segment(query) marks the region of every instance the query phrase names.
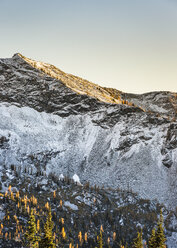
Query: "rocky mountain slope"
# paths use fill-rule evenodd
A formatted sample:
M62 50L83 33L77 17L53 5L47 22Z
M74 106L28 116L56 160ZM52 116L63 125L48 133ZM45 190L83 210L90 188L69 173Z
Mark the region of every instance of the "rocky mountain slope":
M140 95L128 94L112 89L104 88L77 77L65 73L53 66L45 63L36 62L17 53L11 59L0 59L0 165L8 167L14 165L23 172L27 168L35 174L42 171L48 174L54 173L58 177L61 173L70 177L77 173L82 183L89 181L91 185L96 184L100 186L125 189L130 189L144 198L155 199L171 208L175 208L177 204L177 183L176 179L177 171L177 123L176 119L177 111L177 94L169 92L153 92Z

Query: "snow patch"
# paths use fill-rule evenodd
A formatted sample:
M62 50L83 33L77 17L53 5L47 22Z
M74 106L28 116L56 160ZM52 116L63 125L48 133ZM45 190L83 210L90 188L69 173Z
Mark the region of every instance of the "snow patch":
M63 180L64 179L64 175L62 174L59 175L59 180Z
M65 201L64 204L65 206L70 208L75 211L79 210L78 209L78 206L69 202L70 201Z
M77 174L74 174L72 178L73 178L74 182L80 185L81 185L79 177Z

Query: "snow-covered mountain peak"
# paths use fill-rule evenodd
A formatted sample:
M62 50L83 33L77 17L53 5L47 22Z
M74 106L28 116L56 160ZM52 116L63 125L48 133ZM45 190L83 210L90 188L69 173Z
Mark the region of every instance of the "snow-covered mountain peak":
M27 191L46 194L57 187L65 196L65 190L67 194L62 206L76 212L83 213L80 209L80 203L90 202L88 195L94 202L95 192L99 204L89 207L89 211L95 208L96 212L109 209L112 216L118 216L119 222L114 217L115 223L120 223L122 233L122 208L125 203L126 208L127 226L132 222L132 215L136 212L143 216L137 207L133 207L144 198L157 201L164 204L170 209L175 209L177 202L177 123L176 119L177 113L177 93L169 92L154 92L143 94L128 94L114 89L104 88L72 75L63 72L50 64L35 61L27 58L17 52L12 58L0 59L0 186L1 192L8 190L8 185L12 185L15 190L17 184L23 192ZM176 243L176 222L170 212L166 219L169 228L174 234L168 233L168 247L173 248ZM149 216L145 214L148 208L154 208L154 201L149 205L148 201L143 200L142 210L149 220ZM68 178L72 178L81 193L76 194L74 185L65 187L69 182ZM114 199L113 204L116 210L114 215L108 203ZM100 190L101 195L98 194L97 185L105 188ZM88 194L83 193L85 187L89 189ZM131 210L131 215L127 214L128 205ZM73 202L67 199L68 195L72 198ZM125 194L121 195L117 192L125 192ZM3 211L7 205L3 205ZM118 211L121 217L117 215ZM103 196L104 200L100 201Z
M48 174L54 173L58 178L61 174L71 176L77 174L81 183L88 181L92 184L102 185L115 188L119 187L125 189L130 188L141 196L151 199L157 198L161 202L173 207L177 202L176 196L177 190L176 174L177 168L177 127L176 116L177 94L169 92L153 92L139 95L124 93L114 89L102 88L79 78L65 73L51 65L28 59L20 54L15 54L11 59L0 59L0 165L9 167L13 164L23 172L27 165L33 172L40 171ZM122 99L122 104L113 104L106 101L107 97L111 99Z

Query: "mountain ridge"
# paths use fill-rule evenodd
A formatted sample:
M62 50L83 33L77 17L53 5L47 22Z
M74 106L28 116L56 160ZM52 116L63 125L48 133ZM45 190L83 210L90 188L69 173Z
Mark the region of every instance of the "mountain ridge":
M59 69L53 65L33 60L26 57L19 53L14 55L19 57L21 58L33 67L47 74L53 78L57 79L65 83L65 85L74 91L79 94L85 94L89 96L93 97L101 101L108 103L121 103L120 99L118 99L112 98L110 94L102 87L96 84L92 83L87 80L81 78L64 72Z
M86 95L97 99L102 102L114 104L123 104L131 106L135 106L140 108L144 111L154 112L159 112L166 115L171 114L176 118L177 114L177 102L177 93L168 91L154 91L141 94L137 94L127 93L120 91L116 89L106 87L102 87L89 81L73 75L64 72L54 66L50 64L37 61L28 58L17 52L13 57L19 57L21 58L33 67L45 73L53 78L57 79L64 83L68 87L74 91L79 94ZM167 96L166 100L163 104L164 109L160 109L156 101L155 107L153 104L149 103L148 106L142 101L145 96L152 95L151 101L157 95L162 94L164 98ZM70 81L73 80L77 82L71 83ZM156 111L154 111L154 106L156 109ZM68 78L70 82L67 82ZM162 101L160 104L162 105Z
M177 171L177 140L176 105L176 94L165 92L158 92L139 95L121 93L121 99L124 103L117 104L107 103L85 94L79 94L68 87L64 81L52 77L33 67L16 54L12 59L0 59L0 153L0 164L9 167L13 164L23 171L27 165L35 173L41 170L47 174L53 173L57 176L63 174L71 177L76 173L82 182L90 182L90 184L108 187L126 189L130 188L141 196L150 199L157 198L159 202L163 203L172 208L177 205L176 193L177 187L176 177ZM134 100L134 105L129 105L126 101L131 104ZM108 94L113 94L111 90ZM114 89L114 94L118 93Z

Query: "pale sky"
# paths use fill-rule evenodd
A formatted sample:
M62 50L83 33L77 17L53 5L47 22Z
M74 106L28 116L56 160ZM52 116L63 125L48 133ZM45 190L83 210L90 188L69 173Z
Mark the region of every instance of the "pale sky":
M11 57L14 53L19 52L27 57L53 64L64 71L81 77L103 86L115 88L126 92L141 93L152 91L166 90L177 92L177 0L29 0L0 0L0 57L3 58Z

